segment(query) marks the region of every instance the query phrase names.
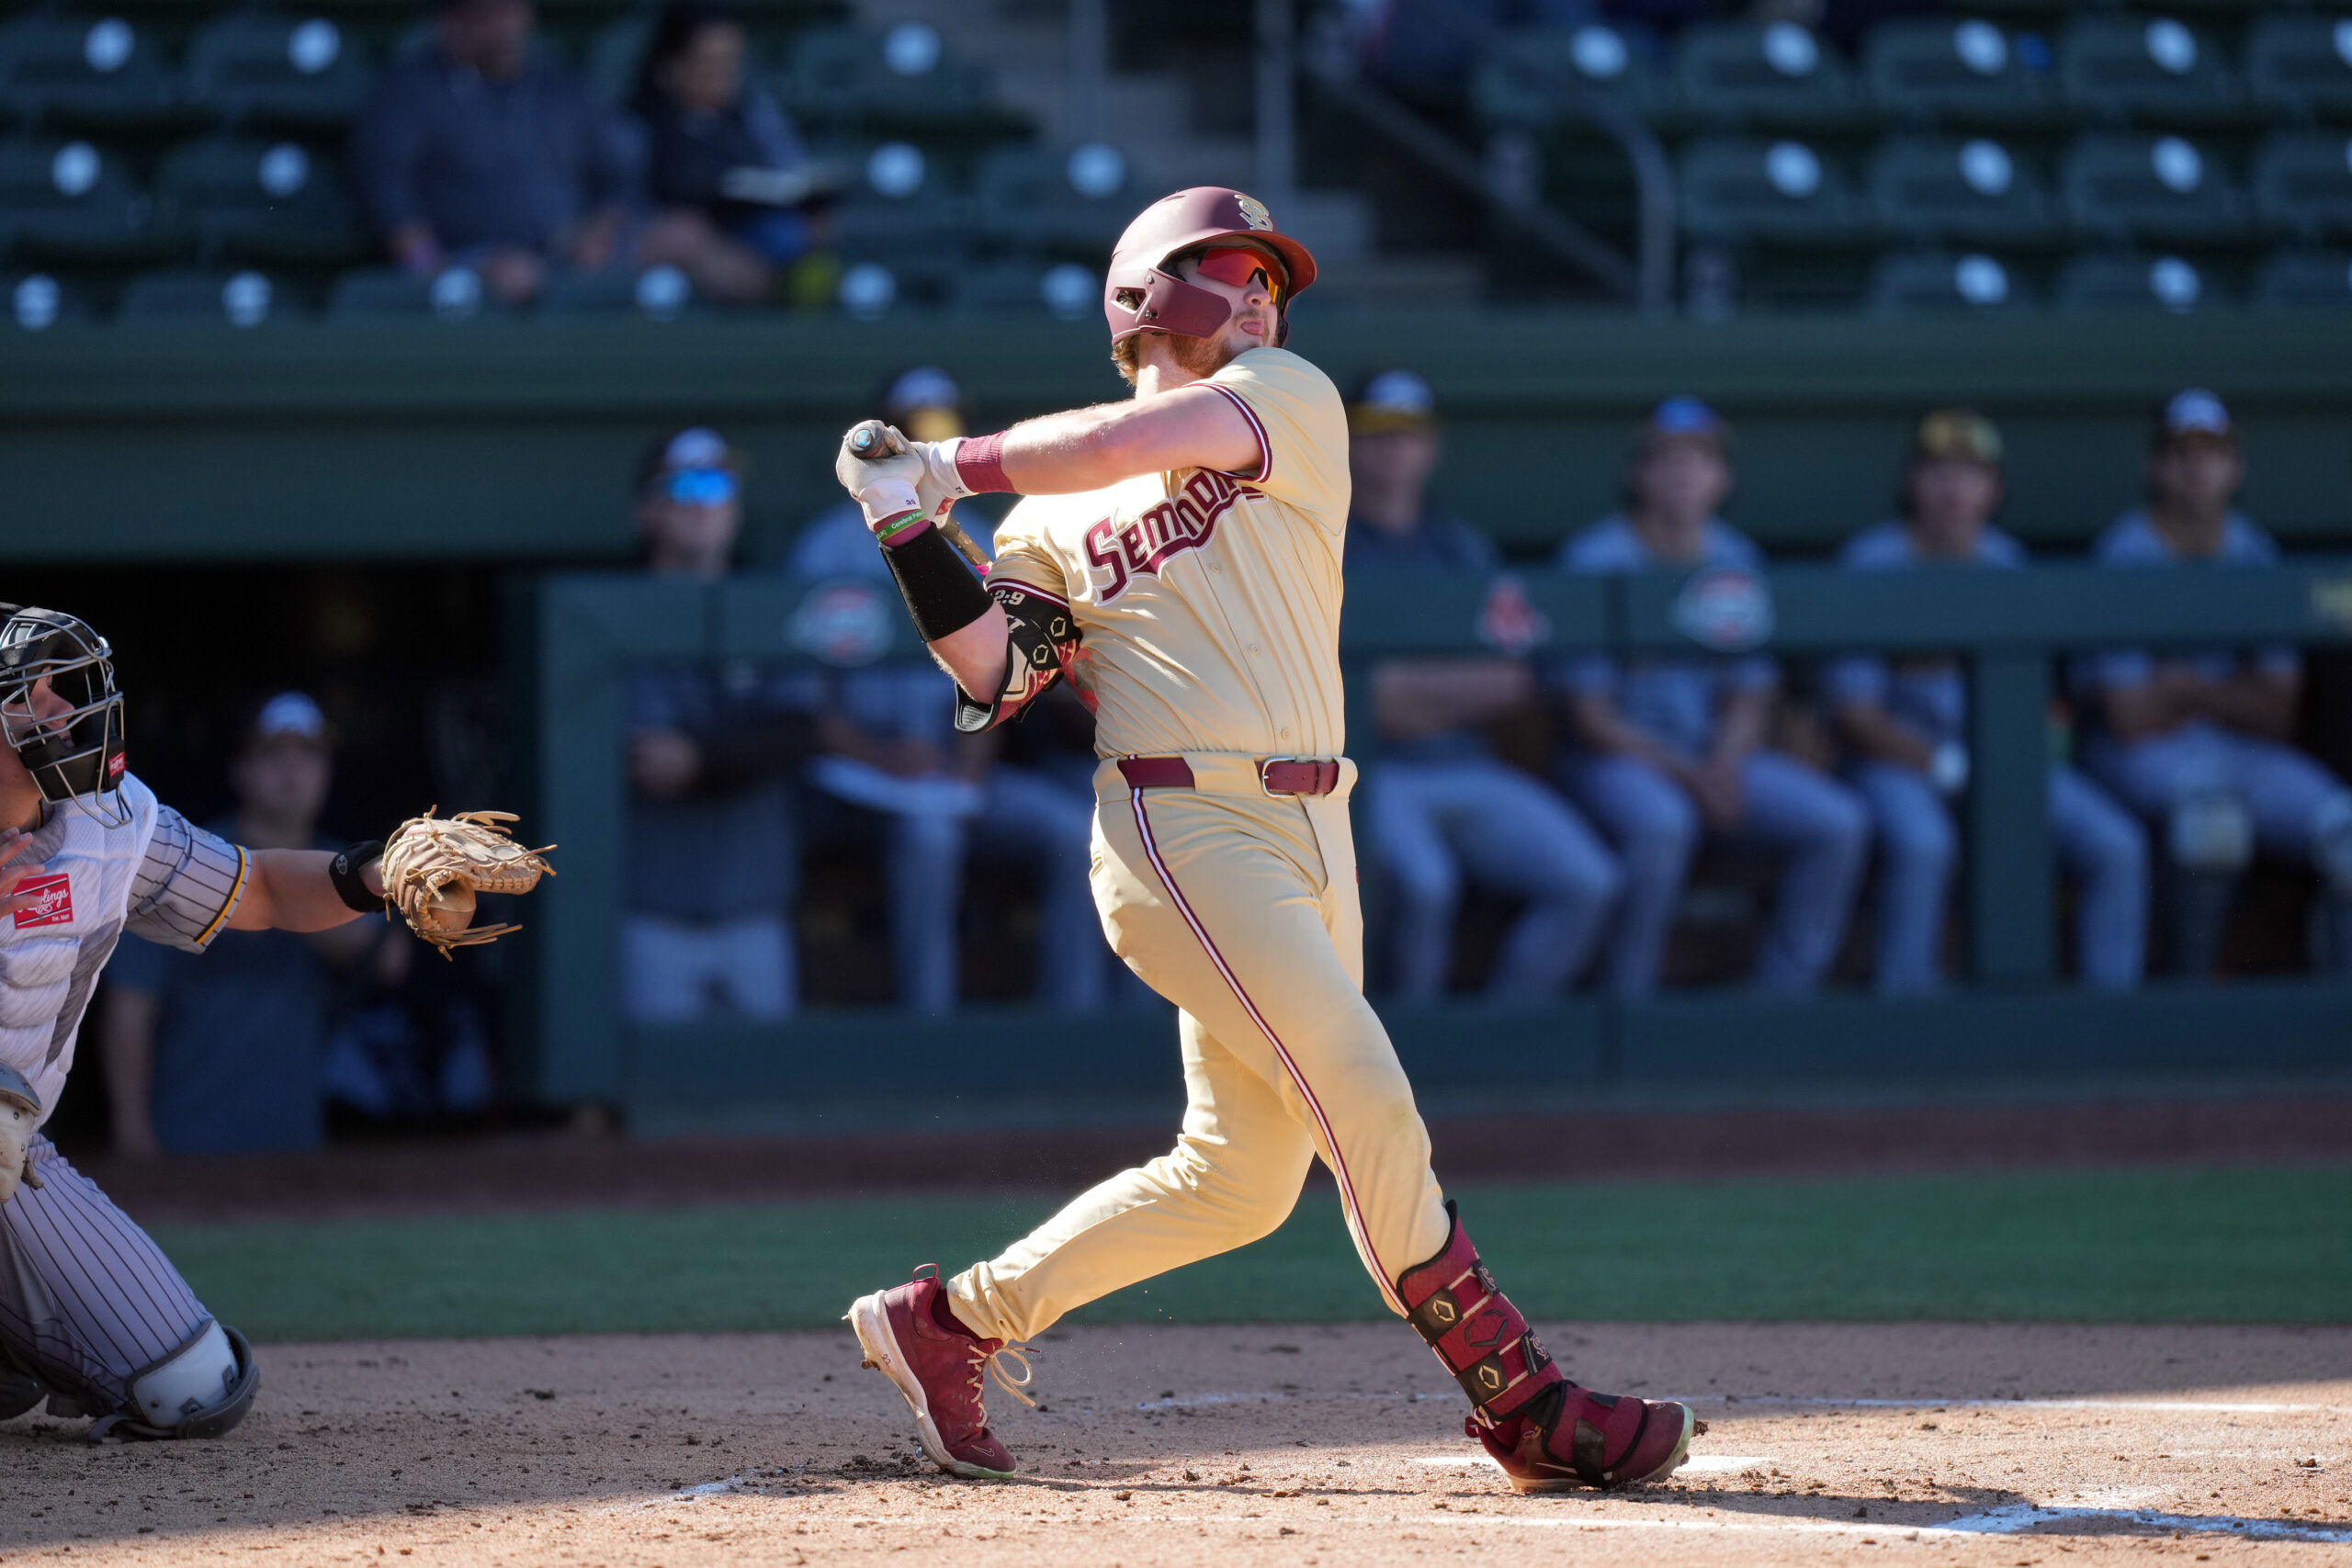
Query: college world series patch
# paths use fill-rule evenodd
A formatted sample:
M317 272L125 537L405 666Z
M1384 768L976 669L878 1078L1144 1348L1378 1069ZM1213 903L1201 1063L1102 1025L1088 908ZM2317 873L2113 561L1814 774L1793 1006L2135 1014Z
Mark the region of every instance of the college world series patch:
M14 913L15 928L18 930L71 923L74 918L69 874L61 873L28 878L15 889L17 897L30 897L36 900L33 904Z

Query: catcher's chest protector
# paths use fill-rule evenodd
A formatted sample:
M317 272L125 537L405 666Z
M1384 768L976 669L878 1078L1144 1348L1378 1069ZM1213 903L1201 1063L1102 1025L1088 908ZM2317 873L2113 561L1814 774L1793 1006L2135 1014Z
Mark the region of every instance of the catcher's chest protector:
M71 804L54 806L20 860L46 866L17 889L40 899L32 908L0 918L0 1059L25 1075L45 1108L54 1109L72 1065L75 1037L99 974L120 936L136 876L154 831L158 808L154 795L134 775L124 775L120 794L128 819L115 828Z

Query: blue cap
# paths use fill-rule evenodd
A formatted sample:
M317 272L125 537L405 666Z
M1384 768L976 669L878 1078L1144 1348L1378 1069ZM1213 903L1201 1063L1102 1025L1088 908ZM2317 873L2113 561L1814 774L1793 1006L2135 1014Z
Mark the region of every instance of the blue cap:
M254 742L288 737L324 744L328 721L319 705L309 694L290 690L271 697L258 709L250 736Z
M1692 434L1720 437L1724 431L1724 422L1710 406L1695 397L1679 395L1667 399L1658 404L1650 416L1649 434L1664 436Z
M2165 402L2160 412L2158 422L2163 435L2169 440L2198 434L2228 440L2233 434L2229 412L2215 394L2199 387L2183 389Z

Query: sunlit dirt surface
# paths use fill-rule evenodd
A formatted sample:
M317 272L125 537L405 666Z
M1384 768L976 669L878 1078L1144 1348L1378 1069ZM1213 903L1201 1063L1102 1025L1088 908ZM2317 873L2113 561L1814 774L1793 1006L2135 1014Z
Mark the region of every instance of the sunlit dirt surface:
M0 1562L554 1564L795 1563L910 1551L971 1564L1048 1563L1087 1568L1238 1560L1321 1565L1465 1558L1770 1563L1891 1554L1943 1563L2022 1564L2122 1560L2352 1562L2352 1329L1736 1324L1554 1327L1547 1337L1574 1375L1605 1390L1692 1398L1710 1428L1672 1482L1628 1493L1515 1497L1462 1434L1463 1399L1403 1325L1073 1328L1039 1345L1035 1412L998 1395L990 1408L1026 1473L1002 1484L949 1481L920 1458L903 1404L846 1334L616 1337L262 1346L263 1394L251 1420L222 1442L90 1447L77 1423L34 1414L0 1426Z

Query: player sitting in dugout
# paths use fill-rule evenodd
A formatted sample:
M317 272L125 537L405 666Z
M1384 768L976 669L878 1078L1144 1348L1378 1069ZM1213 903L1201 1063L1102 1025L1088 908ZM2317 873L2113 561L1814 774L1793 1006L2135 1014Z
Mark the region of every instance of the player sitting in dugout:
M1391 983L1399 1000L1420 1003L1440 999L1453 964L1455 913L1465 879L1518 897L1524 904L1502 944L1486 989L1498 998L1560 995L1588 964L1622 883L1614 856L1554 788L1497 755L1489 731L1534 707L1540 698L1526 658L1493 652L1482 657L1385 659L1371 671L1383 746L1367 776L1367 832L1391 896ZM1390 369L1368 378L1348 404L1352 497L1343 560L1348 585L1409 581L1431 573L1494 575L1501 557L1487 536L1435 507L1426 491L1441 450L1434 399L1426 382L1408 370Z
M2156 829L2165 849L2172 968L2193 977L2214 974L2235 886L2258 849L2316 872L2321 886L2311 925L2311 964L2319 972L2352 976L2352 788L2292 743L2302 694L2302 661L2292 645L2106 651L2079 661L2074 677L2094 719L2084 750L2086 769ZM2147 502L2117 517L2092 546L2093 559L2120 570L2191 570L2267 564L2278 559L2276 543L2233 504L2245 475L2235 428L2226 407L2211 391L2191 388L2164 402L2153 418L2146 471Z
M1177 1008L1188 1104L1171 1152L1101 1183L993 1259L858 1298L848 1314L865 1356L906 1397L925 1452L952 1474L1002 1477L1015 1461L986 1423L983 1368L1012 1387L1013 1344L1110 1292L1261 1238L1283 1223L1315 1159L1333 1172L1350 1235L1385 1305L1421 1334L1473 1404L1465 1427L1520 1491L1624 1484L1665 1475L1682 1463L1698 1424L1683 1403L1599 1394L1572 1383L1494 1281L1431 1171L1430 1140L1389 1036L1362 994L1363 930L1346 800L1356 778L1344 744L1338 630L1350 490L1346 412L1328 377L1286 347L1291 299L1314 283L1315 259L1257 200L1229 188L1197 187L1162 198L1132 221L1113 253L1103 299L1115 363L1136 395L980 436L925 443L872 421L846 434L835 469L878 541L920 634L954 680L959 726L977 731L1014 717L1057 682L1072 682L1097 716L1092 889L1106 936L1125 964ZM986 491L1018 492L984 584L950 539L955 502Z
M523 891L547 866L490 824L413 818L390 839L334 851L241 847L192 824L126 769L122 699L107 643L80 619L51 610L7 605L0 607L0 1421L48 1401L51 1415L92 1417L91 1439L216 1438L241 1422L258 1390L259 1371L243 1336L214 1319L153 1239L66 1160L41 1130L73 1068L79 1026L103 967L124 933L195 953L228 930L322 931L396 905L420 935L444 947L487 940L511 927L469 929L475 890Z
M1626 880L1607 956L1608 984L1618 996L1643 997L1657 988L1668 930L1690 862L1703 835L1759 844L1786 857L1775 908L1757 950L1752 983L1766 992L1805 993L1820 984L1841 945L1865 863L1871 826L1863 803L1838 781L1764 743L1780 675L1770 658L1690 653L1623 660L1593 653L1556 660L1550 672L1572 738L1561 766L1564 786L1616 842ZM1758 547L1715 514L1732 490L1728 429L1711 408L1692 397L1662 401L1637 433L1622 509L1566 541L1555 559L1564 571L1615 574L1711 567L1754 572L1764 563Z

